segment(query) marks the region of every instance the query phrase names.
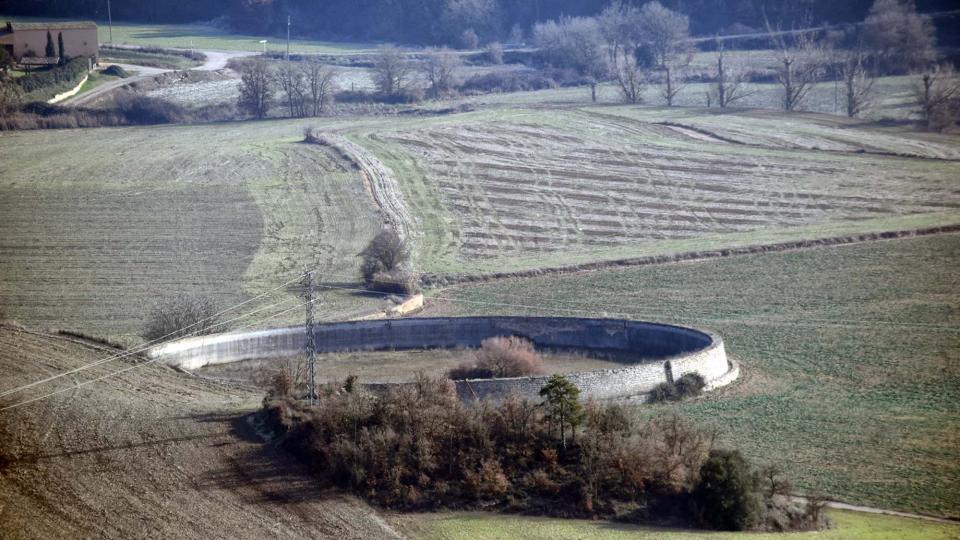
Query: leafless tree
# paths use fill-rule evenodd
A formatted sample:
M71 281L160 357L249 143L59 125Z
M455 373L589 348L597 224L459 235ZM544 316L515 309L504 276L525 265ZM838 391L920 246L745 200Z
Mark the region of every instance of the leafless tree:
M923 120L929 129L941 131L955 124L960 116L960 79L952 65L948 64L942 64L924 73L916 83L914 91L916 102L920 107Z
M776 45L779 65L776 78L783 89L783 108L787 111L797 110L814 87L824 72L825 56L822 43L817 39L817 29L802 30L789 33L789 37L778 29L774 29L767 20L766 24L769 37Z
M428 93L432 98L438 98L451 91L456 86L456 70L463 64L460 57L448 49L431 49L426 52L422 67L423 76L429 84Z
M661 95L667 103L668 106L673 106L677 96L687 86L686 79L686 70L692 60L693 56L692 51L687 54L667 61L662 67L663 74L664 74L661 87Z
M271 75L266 60L257 59L244 64L241 73L240 94L238 100L238 108L259 119L265 118L271 105L273 91Z
M755 90L750 90L746 84L746 79L742 72L732 68L725 63L725 52L723 42L718 38L717 60L716 83L716 102L720 108L725 108L755 93ZM710 105L710 98L712 97L708 92L708 108Z
M292 62L284 62L274 71L274 80L282 92L285 97L290 117L306 117L307 82L306 78L302 70Z
M864 33L867 44L873 48L878 58L893 72L907 72L911 70L925 67L936 60L936 30L930 16L917 13L913 0L875 0L864 22Z
M657 1L645 3L639 11L639 34L653 53L657 66L662 68L677 54L684 50L684 45L689 35L689 22L688 17L664 7Z
M306 82L307 112L312 116L318 116L333 102L336 86L337 71L334 67L324 65L318 61L308 59L301 68Z
M639 103L642 99L642 94L645 87L645 81L644 76L635 58L632 54L622 53L614 60L614 76L625 102L634 104Z
M400 94L405 89L412 71L411 63L403 52L395 47L386 46L378 49L373 60L374 80L379 92L386 95Z
M594 101L596 101L596 81L606 78L609 70L608 57L604 53L604 39L597 19L577 17L562 17L559 22L551 21L536 24L533 31L536 44L544 61L556 67L570 68L591 79L591 91Z
M840 58L839 73L843 81L846 102L845 107L847 115L852 118L858 116L869 104L875 79L869 73L867 67L867 56L863 48L858 45L855 49L844 52Z

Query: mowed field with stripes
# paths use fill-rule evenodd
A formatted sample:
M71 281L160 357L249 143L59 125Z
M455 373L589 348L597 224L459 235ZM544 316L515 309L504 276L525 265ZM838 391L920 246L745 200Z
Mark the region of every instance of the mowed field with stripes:
M629 107L467 116L458 124L445 119L376 132L360 131L353 136L394 170L409 204L421 221L423 266L436 271L518 268L668 251L758 242L773 236L807 238L852 231L898 229L921 215L929 223L960 222L960 195L955 180L960 174L960 149L951 138L918 137L904 132L891 133L817 115L782 117L752 113L719 116L710 112L670 112Z

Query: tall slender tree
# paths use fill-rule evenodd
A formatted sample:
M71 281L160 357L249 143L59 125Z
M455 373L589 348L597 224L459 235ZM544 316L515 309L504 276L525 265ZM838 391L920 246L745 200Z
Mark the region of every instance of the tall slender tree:
M56 51L53 39L51 34L48 29L46 36L46 41L45 56L50 59L56 55Z
M59 64L62 65L66 63L66 58L64 41L63 37L62 32L58 32L58 46Z

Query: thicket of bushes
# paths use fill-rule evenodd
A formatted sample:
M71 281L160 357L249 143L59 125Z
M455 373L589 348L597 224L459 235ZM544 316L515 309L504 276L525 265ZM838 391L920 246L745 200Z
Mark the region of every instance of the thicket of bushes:
M672 401L678 401L686 397L692 397L700 395L706 386L706 382L702 375L698 373L687 373L672 383L668 382L661 383L651 391L649 401L653 403Z
M419 377L413 384L391 388L379 397L359 391L355 385L321 387L317 405L311 408L303 399L304 389L282 376L264 402L264 420L280 443L312 465L321 478L387 507L411 510L478 507L568 517L588 517L726 528L813 528L824 525L822 516L809 514L764 488L763 477L751 469L737 452L717 452L714 434L694 426L675 415L645 419L619 406L577 401L576 388L558 374L545 387L543 404L515 399L469 407L458 402L452 381ZM792 522L776 517L785 515L797 518Z
M228 104L198 108L187 108L166 100L132 93L121 93L116 96L113 103L103 108L70 107L40 102L32 102L17 106L7 114L0 116L0 131L34 129L58 129L175 123L207 122L233 119L236 115L233 106Z
M507 337L493 337L483 340L480 347L476 352L475 362L462 364L448 371L448 378L455 380L460 380L525 376L542 374L544 371L542 359L530 341L516 336Z
M403 239L392 229L385 229L372 239L368 245L360 254L362 258L360 271L365 287L373 291L397 294L414 294L419 290L418 277L412 268L409 249Z
M14 80L26 94L44 90L51 90L70 83L75 84L88 72L89 62L85 56L69 60L66 64L57 66L41 71L30 73Z
M158 302L147 316L142 335L147 341L173 339L193 335L209 334L216 329L220 320L216 305L211 299L201 296L180 295Z

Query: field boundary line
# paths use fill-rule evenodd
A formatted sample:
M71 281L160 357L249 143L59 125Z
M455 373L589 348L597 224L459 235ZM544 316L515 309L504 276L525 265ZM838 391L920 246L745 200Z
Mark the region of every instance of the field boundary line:
M838 246L877 241L916 237L960 232L960 223L942 226L914 229L888 231L760 244L710 250L691 251L667 254L607 260L550 267L535 268L510 272L498 272L471 274L453 273L423 273L420 278L420 285L425 288L432 288L460 284L488 282L514 278L528 278L544 276L598 271L623 268L706 260L735 256L793 251L823 247Z

